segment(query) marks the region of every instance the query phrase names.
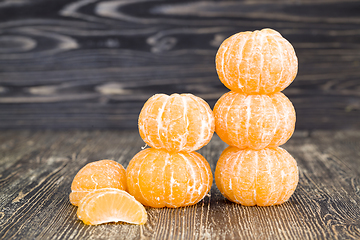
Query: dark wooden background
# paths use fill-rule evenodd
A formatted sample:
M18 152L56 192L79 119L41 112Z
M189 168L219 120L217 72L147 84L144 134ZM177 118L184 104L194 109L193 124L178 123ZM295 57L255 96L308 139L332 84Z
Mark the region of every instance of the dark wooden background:
M269 27L277 30L294 45L299 61L299 72L297 78L284 92L294 104L297 112L297 130L316 129L360 129L360 1L349 0L293 1L258 0L250 1L147 1L143 0L125 1L67 0L0 0L0 129L19 128L87 129L98 128L136 128L138 115L143 104L152 94L159 93L189 92L204 98L211 106L227 90L218 79L215 69L214 58L218 47L225 38L237 32Z

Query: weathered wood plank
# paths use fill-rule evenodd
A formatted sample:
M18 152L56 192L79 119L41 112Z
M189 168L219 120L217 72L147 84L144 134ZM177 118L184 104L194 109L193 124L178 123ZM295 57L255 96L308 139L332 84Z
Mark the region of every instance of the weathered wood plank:
M38 0L17 2L7 1L0 3L0 128L136 128L136 118L145 100L155 93L191 92L204 98L212 105L227 90L219 81L215 70L214 59L217 48L225 38L236 32L270 27L280 31L294 46L299 59L299 73L294 82L285 92L293 102L298 112L297 129L359 128L360 108L359 82L360 74L359 67L360 61L359 34L360 16L357 11L360 2L351 0L294 1L186 1L112 1L62 0L54 1Z
M296 131L293 137L284 146L297 160L300 172L299 184L293 196L284 205L269 207L246 207L229 202L220 193L214 184L210 196L194 206L176 209L158 209L148 208L149 222L143 226L123 224L106 224L98 226L86 226L76 218L76 207L72 206L68 199L71 182L77 171L88 162L106 158L113 159L127 167L131 158L145 145L136 131L22 131L8 130L0 133L0 239L122 239L299 239L360 239L360 194L359 161L360 131ZM213 173L220 153L227 146L215 135L210 143L199 151L209 162Z

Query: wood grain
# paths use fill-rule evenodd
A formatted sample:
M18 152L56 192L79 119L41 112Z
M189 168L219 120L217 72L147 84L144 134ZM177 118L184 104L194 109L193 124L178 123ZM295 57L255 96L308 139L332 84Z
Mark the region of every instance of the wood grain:
M294 82L284 92L293 102L297 112L297 129L348 129L360 127L359 65L360 61L359 35L360 15L358 11L360 3L354 0L288 1L163 1L138 0L134 1L62 0L52 1L40 0L32 1L0 1L0 128L136 128L137 115L146 99L156 93L190 92L204 98L213 106L216 100L227 90L218 79L215 69L214 60L216 51L222 41L236 32L270 27L280 31L294 46L299 59L299 73Z
M144 226L138 226L120 223L95 226L86 226L76 218L76 207L71 205L68 199L72 180L78 170L87 163L101 159L113 159L126 167L133 156L145 145L137 131L100 130L94 131L29 131L7 130L0 133L0 239L360 239L360 177L359 161L360 131L297 131L284 147L294 156L298 163L300 174L299 185L290 200L282 205L269 207L246 207L229 202L220 193L214 184L208 197L194 206L175 209L162 209L146 208L150 219ZM220 153L227 146L215 135L210 143L199 151L209 162L213 172Z

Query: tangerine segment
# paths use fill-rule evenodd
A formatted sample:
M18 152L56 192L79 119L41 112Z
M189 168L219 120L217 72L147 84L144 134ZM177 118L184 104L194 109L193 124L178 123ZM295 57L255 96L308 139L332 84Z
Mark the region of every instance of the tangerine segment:
M169 96L164 94L156 94L149 99L144 105L139 116L138 123L140 135L145 142L151 147L159 149L161 148L170 151L184 151L188 152L197 150L204 146L210 141L215 129L215 123L213 113L208 104L202 99L191 94L173 94Z
M160 149L149 148L141 151L133 157L128 166L126 174L129 193L135 197L138 201L147 206L158 208L167 207L173 208L192 205L202 200L210 190L213 178L210 167L205 158L198 153L194 152L171 152Z
M71 186L70 201L73 205L77 206L82 198L87 194L92 191L96 189L107 188L116 188L122 190L127 190L126 183L126 172L122 165L112 160L102 160L90 163L84 166L75 176Z
M94 225L111 222L125 222L135 224L145 224L147 220L147 214L145 209L143 205L136 200L135 198L125 191L114 188L105 188L101 189L97 189L87 194L80 202L79 207L77 213L78 218L84 222L85 224Z
M293 81L297 74L298 62L295 52L291 44L276 31L271 29L262 29L261 31L247 32L241 32L233 35L225 40L220 46L216 55L216 67L218 75L222 83L231 90L248 94L269 94L283 90Z
M284 144L290 138L293 133L295 128L296 114L293 106L290 100L281 92L269 95L247 95L231 91L222 96L215 105L214 109L216 132L221 139L228 144L243 149L247 148L256 149L261 149L267 147L275 147Z
M298 183L298 170L296 162L292 156L285 150L279 147L256 150L246 149L242 150L231 146L223 151L217 163L215 174L215 182L221 193L229 200L246 206L252 206L256 205L263 206L267 206L280 204L288 200L295 190Z

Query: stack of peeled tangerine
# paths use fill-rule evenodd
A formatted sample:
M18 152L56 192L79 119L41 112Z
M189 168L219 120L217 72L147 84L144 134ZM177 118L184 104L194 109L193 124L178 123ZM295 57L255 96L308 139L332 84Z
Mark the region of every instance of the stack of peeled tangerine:
M147 101L140 112L138 124L140 135L143 139L143 141L152 147L141 151L133 157L128 166L126 171L129 193L133 195L138 201L147 206L159 208L164 207L176 208L195 204L205 197L210 190L212 184L213 178L209 164L204 157L195 151L206 145L211 139L215 129L215 122L213 113L208 104L202 99L191 94L173 94L169 96L164 94L156 94Z
M277 32L270 29L264 29L260 31L238 33L225 40L219 48L216 58L216 66L220 80L231 90L220 98L216 104L213 112L204 100L191 94L156 94L145 103L140 113L138 124L140 135L149 148L142 150L132 158L126 170L117 162L110 160L102 160L88 164L76 174L71 187L70 202L78 208L77 215L84 223L93 225L119 221L136 224L144 224L147 220L147 214L143 205L156 208L167 207L173 208L193 205L203 199L210 190L213 178L209 164L204 157L195 151L206 145L210 140L215 130L221 139L230 145L221 155L216 167L215 180L220 192L231 201L249 206L257 205L264 206L280 204L289 199L296 187L298 180L298 172L296 162L287 151L277 146L284 144L292 135L295 125L295 112L291 103L285 95L280 92L292 82L297 72L297 60L293 47Z
M238 33L225 40L221 45L216 56L216 68L221 82L231 90L220 98L215 105L214 111L216 126L216 132L221 139L230 146L223 151L217 163L215 174L215 182L221 193L231 201L248 206L258 205L265 206L280 204L288 200L296 188L298 181L298 171L296 162L290 154L278 146L284 144L294 132L296 115L292 103L281 91L287 87L294 79L297 73L297 58L292 45L277 32L271 29L264 29L260 31Z

